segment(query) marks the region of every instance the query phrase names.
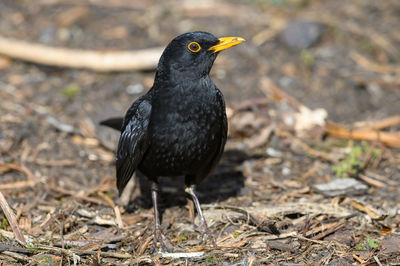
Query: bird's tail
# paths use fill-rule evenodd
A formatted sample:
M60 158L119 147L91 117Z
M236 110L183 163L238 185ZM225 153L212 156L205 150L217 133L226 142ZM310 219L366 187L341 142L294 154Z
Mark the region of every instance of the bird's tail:
M102 121L101 120L99 124L105 126L107 126L121 132L123 123L123 119L122 117L118 117L116 118L110 118Z

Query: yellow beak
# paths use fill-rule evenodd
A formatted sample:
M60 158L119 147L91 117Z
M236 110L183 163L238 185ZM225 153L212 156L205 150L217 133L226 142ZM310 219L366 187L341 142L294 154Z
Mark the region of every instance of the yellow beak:
M245 39L240 37L223 37L218 39L220 42L218 44L211 47L207 50L211 50L214 53L224 50L237 45L245 41Z

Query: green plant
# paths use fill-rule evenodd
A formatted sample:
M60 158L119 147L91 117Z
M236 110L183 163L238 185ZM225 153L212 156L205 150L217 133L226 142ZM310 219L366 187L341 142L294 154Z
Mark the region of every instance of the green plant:
M210 255L206 257L207 262L211 262L209 263L214 262L216 261L216 256L213 254Z
M355 174L356 172L356 168L357 166L361 166L361 162L359 158L362 153L361 147L359 146L353 146L349 153L344 159L340 161L338 165L333 166L333 170L335 171L336 176L341 177L349 177L349 174Z
M186 241L188 239L188 235L184 233L182 233L179 237L180 241Z
M79 93L80 95L81 90L80 86L76 83L71 83L67 85L61 90L61 92L66 99L71 100L75 98Z
M356 250L360 250L361 251L366 250L366 247L364 243L360 243L358 244L354 247Z
M365 243L364 241L357 244L354 248L357 250L363 251L368 249L374 249L379 247L379 244L372 238L368 236Z
M1 217L1 222L0 229L5 230L6 230L8 222L6 218L5 217Z
M359 41L358 44L359 49L360 49L365 52L371 54L375 51L375 48L372 42L368 39L363 39Z
M337 177L348 177L357 173L358 170L363 164L364 159L368 156L372 156L368 159L371 161L375 160L376 158L380 156L381 150L377 148L372 148L368 142L362 142L353 146L347 156L340 161L337 165L333 166L333 170Z
M375 240L369 237L367 239L367 243L369 247L373 249L379 247L379 244L376 243Z
M315 62L315 58L313 54L308 50L302 50L300 55L303 63L307 68L311 68L314 64Z
M242 234L240 232L236 232L236 230L233 234L233 237L236 238L240 236Z

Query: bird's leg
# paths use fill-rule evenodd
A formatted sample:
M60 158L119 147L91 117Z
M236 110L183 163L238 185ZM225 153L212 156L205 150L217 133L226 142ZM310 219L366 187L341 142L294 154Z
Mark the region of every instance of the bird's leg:
M214 238L207 225L207 223L204 217L199 201L197 197L194 192L194 186L188 186L185 188L185 192L189 194L191 197L197 211L200 217L200 224L197 228L197 229L202 235L202 242L206 242L207 238L211 241L214 246L216 246Z
M170 252L172 251L172 244L168 238L163 234L161 227L160 218L157 203L157 195L159 188L158 184L155 182L153 182L151 188L152 199L153 203L154 213L154 234L153 238L154 248L157 249L157 242L159 242L161 251L165 251Z

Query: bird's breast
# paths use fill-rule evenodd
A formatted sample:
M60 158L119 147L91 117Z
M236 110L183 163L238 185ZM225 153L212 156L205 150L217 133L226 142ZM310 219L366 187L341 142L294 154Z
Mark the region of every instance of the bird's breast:
M185 97L179 96L172 98L162 106L155 106L150 123L149 148L143 161L144 168L149 169L153 169L155 175L179 175L190 174L203 166L215 153L219 149L219 145L221 140L223 127L222 123L225 110L216 97L216 91L209 94L202 92L197 95L194 93Z

